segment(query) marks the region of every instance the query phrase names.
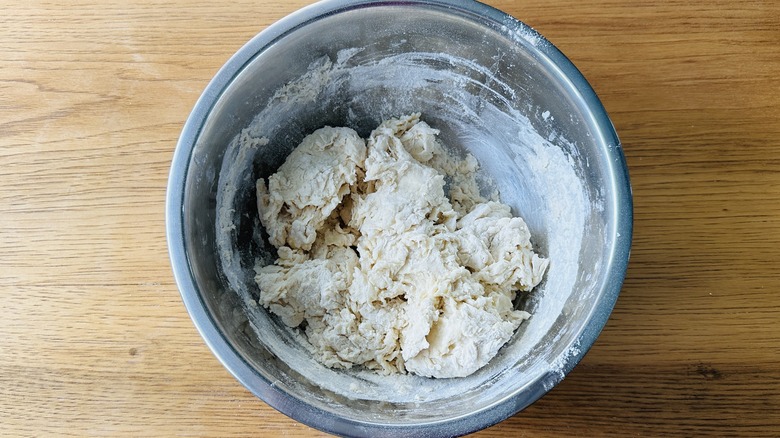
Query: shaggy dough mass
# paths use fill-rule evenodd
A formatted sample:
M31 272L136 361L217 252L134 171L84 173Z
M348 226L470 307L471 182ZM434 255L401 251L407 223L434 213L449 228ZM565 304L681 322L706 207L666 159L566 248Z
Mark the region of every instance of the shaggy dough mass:
M352 129L324 127L305 138L268 182L257 180L258 212L272 244L279 249L275 264L256 268L256 279L261 291L259 302L290 327L303 326L312 355L328 367L345 368L360 365L385 373L406 372L436 378L465 377L487 364L529 314L512 307L516 291L529 291L540 282L549 262L533 252L528 229L522 218L512 217L509 206L481 197L475 178L477 167L475 158L457 159L447 155L435 137L438 133L415 114L381 123L365 142Z

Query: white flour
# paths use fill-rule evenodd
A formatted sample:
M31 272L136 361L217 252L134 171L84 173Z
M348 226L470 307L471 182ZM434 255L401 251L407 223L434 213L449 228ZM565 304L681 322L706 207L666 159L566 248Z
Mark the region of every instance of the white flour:
M324 57L313 64L305 75L280 89L243 135L230 144L220 176L220 192L218 196L217 239L224 272L232 288L243 298L250 322L264 346L298 373L328 390L351 398L404 402L422 402L452 397L477 390L485 393L520 374L527 382L539 378L559 380L564 362L546 363L538 360L552 344L551 332L562 313L579 275L580 251L587 213L592 203L572 159L561 147L566 141L559 136L542 137L523 114L516 110L515 92L488 68L467 60L437 53L408 53L387 57L377 61L361 59L362 49L340 51L335 61ZM476 157L482 170L499 188L501 200L528 222L535 247L551 261L546 277L524 307L533 315L489 364L469 377L457 379L430 379L407 375L381 376L372 371L355 370L337 371L329 369L315 361L305 347L307 342L300 332L283 328L258 307L246 284L248 277L242 273L241 256L234 247L229 231L234 219L233 207L238 187L252 180L249 164L269 133L265 119L300 105L334 105L329 100L345 94L349 98L342 126L361 124L369 113L373 122L422 108L424 119L448 136L443 142L461 146ZM560 357L577 353L573 350L549 357ZM543 210L544 214L534 214L531 208ZM265 254L264 264L273 260Z

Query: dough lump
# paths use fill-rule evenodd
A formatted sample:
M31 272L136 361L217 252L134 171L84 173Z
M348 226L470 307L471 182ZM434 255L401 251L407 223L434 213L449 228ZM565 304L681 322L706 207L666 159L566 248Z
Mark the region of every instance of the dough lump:
M436 138L438 132L414 114L381 123L365 142L352 129L324 127L305 138L268 182L257 180L258 208L261 222L279 253L275 264L256 268L256 281L261 289L259 303L275 314L289 327L302 327L313 355L326 366L346 369L358 364L385 374L410 372L421 376L443 378L468 376L488 363L530 314L513 308L516 291L529 291L540 282L549 262L533 252L528 229L522 218L512 216L508 206L481 196L474 176L478 166L472 155L460 160L447 154Z

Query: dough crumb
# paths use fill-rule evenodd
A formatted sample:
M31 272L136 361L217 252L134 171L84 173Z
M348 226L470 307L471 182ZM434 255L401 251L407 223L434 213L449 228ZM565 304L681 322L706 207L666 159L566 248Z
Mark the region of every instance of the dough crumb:
M478 163L471 154L462 159L448 155L436 137L439 131L421 121L419 113L382 122L365 141L352 129L325 127L306 137L269 181L257 180L258 213L271 242L279 251L274 265L257 266L255 279L261 289L259 303L279 317L286 326L302 328L316 359L332 368L349 368L358 365L383 373L408 373L437 378L466 377L487 364L530 314L513 308L517 291L529 291L541 281L549 262L533 252L528 228L521 218L511 216L510 207L499 202L497 190L486 198L481 195L476 180Z

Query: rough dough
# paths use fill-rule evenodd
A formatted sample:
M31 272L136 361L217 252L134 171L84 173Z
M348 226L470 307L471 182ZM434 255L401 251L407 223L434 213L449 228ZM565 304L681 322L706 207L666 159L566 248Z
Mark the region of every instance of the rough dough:
M261 304L280 317L288 327L303 327L313 355L328 367L345 368L360 365L385 373L405 372L440 378L468 376L486 364L530 314L514 309L515 291L529 291L540 282L549 262L532 251L528 229L522 218L512 217L509 206L481 197L474 177L478 165L471 155L462 160L449 156L435 138L438 132L414 115L387 120L372 132L366 144L352 129L325 127L308 136L268 181L257 180L258 206L261 221L279 255L275 264L256 268Z

